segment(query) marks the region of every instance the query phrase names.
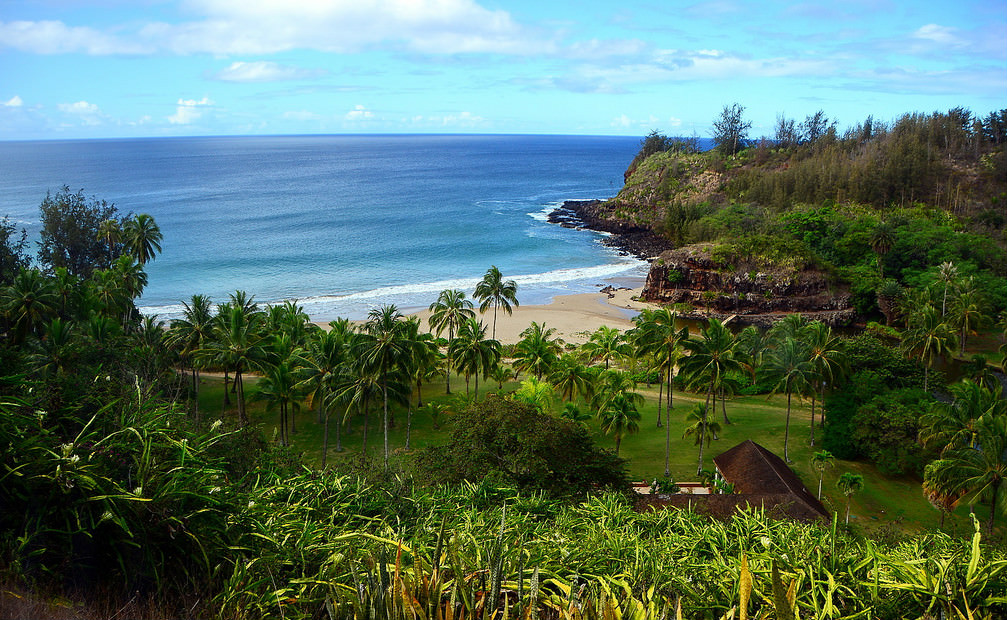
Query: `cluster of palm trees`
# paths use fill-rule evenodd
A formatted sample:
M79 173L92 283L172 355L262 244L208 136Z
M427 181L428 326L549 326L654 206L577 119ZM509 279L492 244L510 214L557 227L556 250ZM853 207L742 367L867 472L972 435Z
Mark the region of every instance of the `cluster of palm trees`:
M902 291L896 284L897 292L890 294L896 298L893 304L899 309L906 329L901 333L902 346L905 351L922 359L925 367L925 389L929 389L929 373L938 359L964 355L968 337L976 334L977 330L992 323L992 319L987 312L989 305L974 277L959 277L958 269L952 262L944 262L939 266L936 281L930 286ZM1007 333L1007 313L1001 315L999 324ZM1007 347L1001 347L1001 351L1007 361Z
M992 533L995 514L1007 510L1007 503L1003 497L1003 487L1007 479L1007 404L1001 386L990 387L966 378L949 388L953 399L949 402L938 402L922 421L921 440L938 452L938 458L925 467L923 490L928 499L941 511L942 517L964 500L971 506L978 501L988 501L991 506L986 528Z
M24 268L14 275L7 286L0 286L0 340L26 352L29 368L45 377L65 376L85 357L95 364L106 363L120 352L156 345L160 331L156 319L140 316L133 302L148 284L144 267L160 250L161 232L150 215L141 214L125 221L121 230L117 221L107 269L94 268L85 276L79 275L62 266L51 267L48 272L37 268ZM148 363L137 365L156 374L159 368L154 353L148 352L142 359ZM158 377L146 376L134 379L146 383Z

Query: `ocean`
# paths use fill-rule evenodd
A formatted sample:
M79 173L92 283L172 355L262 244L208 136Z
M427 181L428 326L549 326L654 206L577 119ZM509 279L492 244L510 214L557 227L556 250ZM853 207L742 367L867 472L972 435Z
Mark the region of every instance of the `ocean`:
M65 186L114 203L121 213L150 213L161 227L163 252L147 267L149 283L138 303L143 312L167 319L179 316L182 301L199 292L220 303L236 290L245 290L263 304L296 299L315 320L359 319L381 304L395 304L404 311L427 307L444 288L459 288L469 293L491 264L518 283L518 300L523 304L547 303L554 295L594 291L614 278L642 278L647 264L603 245L601 233L565 228L546 222L546 215L565 200L612 197L621 189L624 171L639 148L640 138L582 136L445 135L223 137L17 142L0 142L0 212L38 239L38 207L47 193Z

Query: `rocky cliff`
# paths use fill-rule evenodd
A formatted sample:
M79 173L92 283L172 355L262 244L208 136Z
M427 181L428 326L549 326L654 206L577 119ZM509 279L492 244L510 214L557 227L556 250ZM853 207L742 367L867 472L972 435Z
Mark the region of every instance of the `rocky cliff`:
M737 314L737 322L767 325L778 319L780 314L798 312L835 326L850 324L855 315L847 292L831 288L825 273L809 268L791 268L740 261L725 264L716 258L714 244L697 244L666 251L653 261L642 296L646 301L669 304L687 304L700 311L724 317Z

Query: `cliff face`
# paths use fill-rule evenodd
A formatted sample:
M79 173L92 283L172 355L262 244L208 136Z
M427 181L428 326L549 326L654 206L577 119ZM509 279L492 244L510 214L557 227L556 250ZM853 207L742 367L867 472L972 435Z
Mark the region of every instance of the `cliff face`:
M712 244L696 244L664 252L652 263L642 296L645 301L672 304L684 303L706 312L724 316L737 315L739 323L770 324L779 314L799 312L834 326L849 324L855 315L847 293L832 289L824 273L811 269L783 268L738 261L726 267L714 259Z

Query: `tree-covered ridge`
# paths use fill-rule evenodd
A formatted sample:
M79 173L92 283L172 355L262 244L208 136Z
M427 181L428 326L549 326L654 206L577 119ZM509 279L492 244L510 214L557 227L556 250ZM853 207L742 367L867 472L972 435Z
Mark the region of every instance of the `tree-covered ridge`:
M1007 156L1004 145L1007 110L979 118L959 108L946 113L904 115L889 125L869 118L840 134L822 112L800 123L780 118L776 136L758 141L741 140L748 147L732 156L730 147L702 153L665 145L675 143L659 134L648 136L640 151L652 154L631 166L624 189L602 207L609 217L652 228L675 246L711 242L719 246L715 253L726 268L747 258L770 264L796 261L826 271L837 285L852 287L853 303L863 316L879 311L874 294L887 278L915 288L932 277L941 263L954 263L962 275L973 276L994 314L1007 307L1007 241L1003 206L1007 200Z

